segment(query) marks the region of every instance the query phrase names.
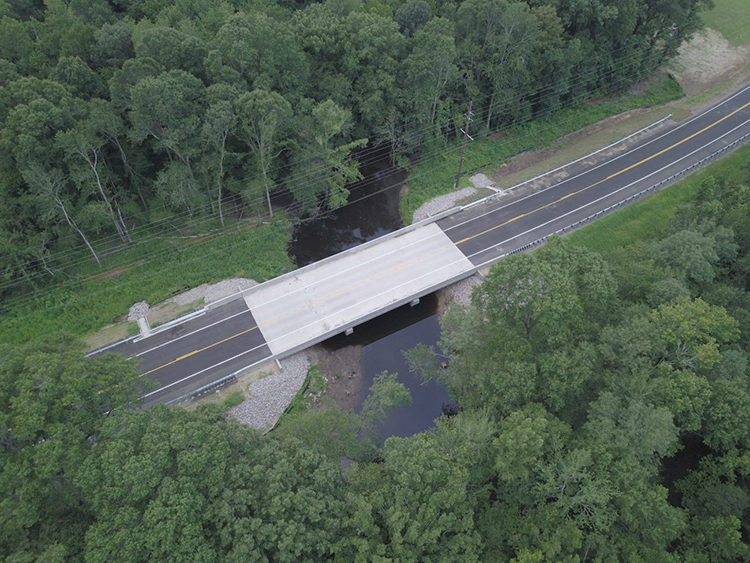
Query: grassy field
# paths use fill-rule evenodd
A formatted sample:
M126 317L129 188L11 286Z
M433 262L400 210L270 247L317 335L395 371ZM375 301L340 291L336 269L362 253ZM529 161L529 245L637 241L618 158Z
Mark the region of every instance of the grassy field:
M468 176L490 165L498 166L511 157L525 151L551 146L561 137L614 115L634 108L655 106L683 97L683 92L678 83L667 76L640 95L623 96L558 112L549 118L532 122L509 131L502 135L489 137L467 146L464 164L463 188L468 184ZM427 201L453 191L458 160L458 146L437 158L431 158L415 168L407 180L409 189L401 203L401 213L405 222L410 223L414 211Z
M750 158L750 146L746 145L725 158L709 166L703 170L668 188L576 231L569 235L569 239L576 244L603 255L606 259L613 252L633 245L647 243L661 238L667 229L670 220L679 206L687 202L695 195L704 177L711 175L718 179L725 178L731 182L733 178L742 178L744 173L742 169Z
M719 32L734 46L742 46L750 43L750 1L746 0L714 0L714 9L702 14L702 18L707 27L711 28Z
M292 269L292 264L286 253L286 246L289 240L289 221L279 213L273 224L256 227L249 225L237 225L224 231L223 235L195 241L189 245L153 241L160 246L141 252L141 260L130 269L114 276L95 279L78 277L46 292L40 297L23 303L11 309L0 318L0 342L20 343L48 334L62 332L82 336L92 333L126 314L131 305L142 300L152 303L157 303L185 289L234 277L248 277L262 282Z

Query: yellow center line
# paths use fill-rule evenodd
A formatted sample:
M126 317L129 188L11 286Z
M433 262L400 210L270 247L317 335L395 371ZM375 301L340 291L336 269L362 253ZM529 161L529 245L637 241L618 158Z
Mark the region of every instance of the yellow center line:
M750 106L750 101L746 104L700 130L664 149L644 159L608 176L605 178L579 190L569 193L550 203L543 205L528 212L517 216L487 229L483 231L467 237L456 242L457 246L474 239L547 208L561 202L570 197L574 196L598 186L605 182L633 169L685 143L730 118L741 111Z
M176 363L189 357L204 351L228 341L258 329L258 325L255 326L223 339L200 349L195 350L162 365L145 372L140 375L145 376Z
M697 132L666 148L597 182L579 190L567 194L552 202L539 207L494 226L474 235L462 239L455 243L456 246L483 235L556 204L570 197L580 194L641 165L671 150L692 139L728 119L750 106L750 101L741 107ZM258 329L260 325L257 325L197 350L188 353L142 374L143 377L204 351L228 341ZM411 264L413 259L399 264L384 272L327 294L324 298L313 301L312 305L329 299L357 287L388 275ZM261 324L266 326L279 321L309 307L308 304L271 319ZM445 249L431 252L427 257L442 253Z

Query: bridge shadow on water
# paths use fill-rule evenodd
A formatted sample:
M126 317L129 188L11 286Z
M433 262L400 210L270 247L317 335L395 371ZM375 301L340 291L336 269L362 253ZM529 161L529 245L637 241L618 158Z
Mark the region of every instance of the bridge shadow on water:
M398 380L408 388L412 396L412 405L396 408L380 428L382 439L392 436L407 437L431 428L435 419L441 415L443 404L450 401L446 389L435 382L423 383L419 376L409 371L403 352L419 344L436 345L441 333L437 315L437 298L433 293L421 299L419 304L414 307L406 305L361 325L350 336L338 335L323 343L325 349L332 351L351 345L363 345L361 371L364 382L357 401L357 411L361 408L362 403L366 398L374 377L384 371L398 374Z

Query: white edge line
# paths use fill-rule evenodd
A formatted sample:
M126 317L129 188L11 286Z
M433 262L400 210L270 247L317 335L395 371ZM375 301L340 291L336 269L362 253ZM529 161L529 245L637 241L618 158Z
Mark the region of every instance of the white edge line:
M748 90L750 86L748 86L720 103L689 119L675 127L652 139L596 166L588 169L574 176L565 179L548 187L528 195L522 198L503 204L477 216L447 228L445 232L469 223L474 220L495 212L535 196L562 185L568 182L579 178L635 152L677 131L718 108ZM537 177L536 179L555 171L551 171ZM577 161L574 161L568 164L573 164ZM513 188L524 185L520 184Z
M161 387L141 397L142 398L146 398L152 395L160 392L173 386L221 365L247 354L262 347L268 345L265 342L260 345L229 358L222 361L176 381ZM273 356L273 354L262 359L252 365L262 362ZM241 369L247 369L249 366Z
M505 204L472 218L441 231L446 233L455 228L462 226L495 212L533 197L585 175L651 144L684 127L696 120L706 115L750 89L750 85L712 107L707 109L666 132L636 147L583 172L553 185L517 200ZM405 245L372 259L340 271L294 290L261 303L255 304L251 307L257 309L284 298L345 273L359 268L366 264L374 262L411 246L422 242L440 234L436 233ZM670 118L671 114L623 138L580 158L507 189L506 191L514 189L545 176L565 168L619 144L657 125ZM222 299L226 299L240 295L244 297L245 291L239 291ZM167 344L166 343L135 355L138 357ZM215 326L226 320L231 320L232 316L208 326ZM274 278L263 283L270 283L280 278ZM198 330L183 336L188 336L203 329ZM185 319L184 323L193 319ZM262 284L249 289L255 289ZM320 262L309 265L313 266ZM337 256L333 254L330 258ZM301 269L289 273L291 274ZM246 304L250 310L250 305Z
M303 270L303 269L318 265L323 262L331 260L347 252L354 251L359 249L361 250L363 246L368 244L373 243L378 240L377 238L363 244L353 248L334 255L328 257L320 261L297 269L282 275L276 278L273 278L255 286L244 291L237 292L225 297L221 300L229 300L239 295L244 295L247 290L247 292L256 291L260 287L266 284L269 284L285 276L290 275ZM676 127L666 132L662 135L651 140L644 144L639 146L638 148L645 146L663 137L664 136L685 126L715 110L725 104L744 93L746 91L750 89L750 85L749 85L735 93L731 96L723 100L715 105L692 117L686 121L680 124ZM399 231L417 230L415 228L421 221L402 228L397 231L383 235L387 236L391 235L392 237L401 236L398 235ZM613 161L627 154L627 152L607 162ZM565 166L575 163L575 161L567 164ZM623 139L613 144L621 142L626 139ZM429 225L429 218L422 221L427 221ZM628 152L631 152L633 150L637 150L637 148L632 150ZM456 208L454 209L460 210L460 208ZM441 212L439 215L446 212ZM562 183L556 185L563 184ZM564 180L567 181L568 179Z
M284 335L267 341L263 344L199 371L175 382L169 384L143 396L145 398L184 381L237 358L266 345L270 348L270 343L287 337L298 332L359 305L411 283L422 278L466 260L492 249L531 232L596 203L663 171L668 168L702 150L744 126L750 122L748 120L690 153L647 175L640 178L629 184L610 193L551 220L510 238L455 261L389 289L366 299L306 325ZM494 259L476 266L472 265L472 269L477 269L494 260ZM749 85L745 90L750 89ZM265 360L265 358L257 363Z
M536 226L531 229L488 247L469 256L470 258L502 245L521 236L545 226L578 211L614 195L650 177L663 171L677 163L691 156L728 135L750 123L749 119L726 133L690 153L651 173L636 180L625 186L597 199L583 205L567 213L558 216L551 220ZM480 264L476 267L478 268L496 260L496 258Z
M192 335L217 325L243 314L249 313L251 312L249 308L245 310L215 322L173 339L166 342L143 351L135 355L135 357L139 357L167 345L175 342L181 339Z

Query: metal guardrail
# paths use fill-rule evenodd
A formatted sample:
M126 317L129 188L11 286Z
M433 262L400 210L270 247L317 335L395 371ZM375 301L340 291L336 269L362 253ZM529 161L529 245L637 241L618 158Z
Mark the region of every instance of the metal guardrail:
M497 258L499 260L505 257L532 249L544 243L550 237L554 235L560 235L600 218L645 196L671 183L697 169L701 168L711 161L715 160L750 139L750 133L747 133L724 147L720 149L663 180L625 199L576 222L562 228L552 233L539 238L519 248L509 252Z
M511 191L521 187L571 166L598 154L643 133L648 130L661 124L667 121L674 116L670 113L661 119L648 125L637 131L619 139L584 156L560 166L554 169L547 171L532 178L480 199L453 209L461 211L484 203Z

